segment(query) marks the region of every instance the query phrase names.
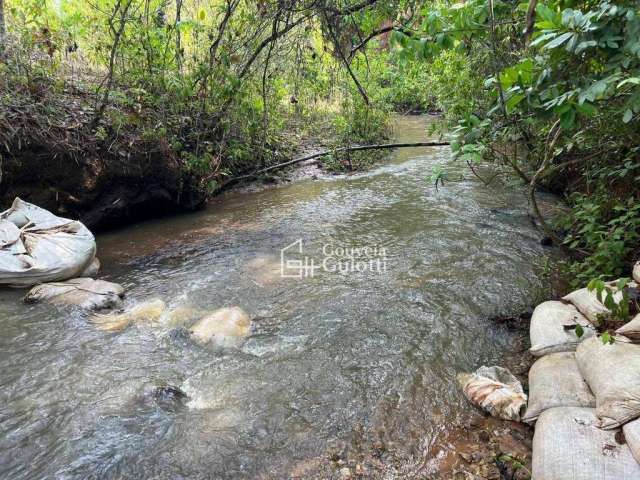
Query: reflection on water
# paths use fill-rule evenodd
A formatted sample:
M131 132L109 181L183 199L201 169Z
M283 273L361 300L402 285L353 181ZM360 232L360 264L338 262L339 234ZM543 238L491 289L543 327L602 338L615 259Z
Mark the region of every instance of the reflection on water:
M240 347L206 348L174 335L157 322L133 322L121 332L100 331L83 315L47 305L22 305L19 300L23 292L1 291L2 323L0 338L0 477L13 479L52 478L278 478L313 467L316 458L338 442L384 442L411 455L425 446L443 429L468 415L468 408L457 389L455 373L498 362L513 340L512 334L488 323L487 316L532 305L547 287L542 272L546 254L526 213L526 200L521 192L503 186L487 189L471 178L434 191L427 179L433 166L450 162L448 148L403 149L382 166L368 173L304 181L251 194L229 193L203 212L142 224L98 238L104 277L128 287L128 304L161 297L169 310L184 307L202 312L236 304L252 315L252 333ZM321 259L324 243L347 247L374 245L386 248L386 271L342 274L323 271L300 279L279 277L280 249L302 238L305 255ZM165 409L152 402L135 402L150 385L177 385L190 396L183 408ZM420 140L425 119L400 119L399 140Z

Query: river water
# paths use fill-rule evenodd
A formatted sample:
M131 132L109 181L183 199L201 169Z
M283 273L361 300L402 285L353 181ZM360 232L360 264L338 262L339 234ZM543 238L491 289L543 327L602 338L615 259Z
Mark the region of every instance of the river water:
M184 306L205 310L238 304L253 317L252 333L241 346L202 347L144 321L117 333L97 331L82 313L44 305L26 306L19 301L24 291L0 291L0 479L134 478L139 479L284 478L335 448L363 449L380 444L414 458L444 430L471 415L455 381L456 373L500 362L504 351L513 348L514 334L487 319L498 313L519 311L532 305L549 291L545 267L553 252L539 245L540 235L527 216L526 200L521 190L504 184L486 188L461 167L452 167L467 177L435 190L428 179L432 166L450 164L449 147L402 149L374 170L363 174L308 179L252 193L229 193L219 198L203 212L141 224L97 237L104 278L127 286L129 304L161 297L170 307ZM148 387L166 383L181 387L190 396L183 406L168 408L144 397ZM407 141L424 139L425 118L398 119L397 140ZM317 267L303 270L301 278L280 277L281 249L291 245L284 258ZM354 248L358 257L357 268L341 255ZM284 273L298 275L297 264L290 263ZM333 271L339 263L345 272Z

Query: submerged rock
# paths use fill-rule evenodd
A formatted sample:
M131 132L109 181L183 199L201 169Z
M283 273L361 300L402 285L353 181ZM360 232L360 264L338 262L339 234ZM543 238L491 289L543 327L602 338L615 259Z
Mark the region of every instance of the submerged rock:
M251 327L251 322L248 314L238 307L234 306L219 309L206 316L195 323L191 329L191 338L200 344L212 343L223 346L236 344L249 335Z
M510 371L498 366L490 367L482 366L474 374L462 374L457 377L467 399L473 404L482 408L493 416L507 420L519 421L526 407L527 399L520 383Z
M174 385L168 384L163 384L159 385L150 385L145 387L143 391L135 396L134 400L136 404L147 408L156 406L166 410L173 410L184 405L184 402L188 399L188 395L180 388Z
M164 311L158 320L158 323L165 327L179 327L203 315L203 311L187 306L179 306L174 308Z
M107 331L120 331L126 328L132 323L144 320L147 321L157 321L166 309L166 303L160 299L153 299L136 305L122 312L103 315L94 315L91 320L94 325L100 330Z
M121 306L124 295L124 288L118 284L101 280L96 280L89 278L77 278L63 282L56 282L40 284L32 288L23 299L27 303L33 303L45 301L57 304L74 305L90 310L95 310L111 308L116 308Z

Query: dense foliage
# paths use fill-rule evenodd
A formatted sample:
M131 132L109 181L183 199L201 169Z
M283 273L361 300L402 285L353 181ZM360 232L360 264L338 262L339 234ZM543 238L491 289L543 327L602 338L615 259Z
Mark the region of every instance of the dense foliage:
M578 259L570 267L578 284L595 276L618 277L639 254L640 212L638 207L640 170L640 10L636 1L572 1L522 2L470 0L461 3L425 6L419 31L394 33L400 50L439 67L440 103L454 126L458 141L454 146L457 157L473 165L488 161L497 168L514 171L528 186L533 210L549 235L570 249ZM547 225L536 203L536 191L542 185L567 194L571 212L561 218L555 229Z

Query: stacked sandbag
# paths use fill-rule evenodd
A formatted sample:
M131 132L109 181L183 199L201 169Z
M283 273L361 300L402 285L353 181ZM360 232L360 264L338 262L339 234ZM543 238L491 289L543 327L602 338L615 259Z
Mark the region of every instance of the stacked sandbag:
M121 285L101 280L96 280L89 278L77 278L63 282L57 282L41 284L33 287L24 298L25 303L33 303L45 301L56 304L73 305L89 310L96 310L120 307L124 296L124 289Z
M605 317L611 314L611 311L598 300L597 292L587 288L583 288L567 294L562 299L571 303L594 325L598 325L602 317ZM618 280L605 283L606 286L612 290L613 294L613 300L617 305L623 298L623 292L617 288ZM633 281L626 284L626 288L638 288L638 284Z
M536 421L541 413L551 408L558 407L595 407L595 398L588 386L581 375L573 352L562 352L547 355L539 359L534 363L529 372L529 397L528 408L521 421L532 423Z
M600 420L600 426L605 429L616 428L640 416L640 345L632 344L618 339L612 344L605 344L598 338L594 337L586 340L580 344L576 352L576 357L580 371L596 398L596 413Z
M630 449L632 454L637 462L640 463L640 419L637 419L624 425L623 430L625 440Z
M604 306L597 298L597 293L586 288L583 288L570 293L562 298L567 301L573 304L591 323L595 325L599 324L601 317L608 315L611 313L609 309ZM616 303L619 303L623 296L622 292L618 291L613 294L613 298Z
M628 446L620 441L619 430L603 430L598 427L598 419L593 409L576 407L560 407L547 410L541 414L537 422L533 442L532 480L640 480L640 466L634 459Z
M634 281L640 284L640 261L639 261L635 263L632 272L632 274Z
M80 276L91 264L96 252L95 240L91 232L80 222L56 216L46 210L16 198L11 208L0 214L0 285L26 287L41 283L65 280Z
M631 320L624 325L616 330L616 334L622 335L628 339L633 343L640 343L640 313Z
M592 325L573 305L558 301L546 301L536 307L531 318L530 331L531 346L530 353L535 356L541 356L556 352L570 352L575 351L579 343L586 338L593 336L595 332ZM580 338L575 331L578 325L582 328L583 334Z

